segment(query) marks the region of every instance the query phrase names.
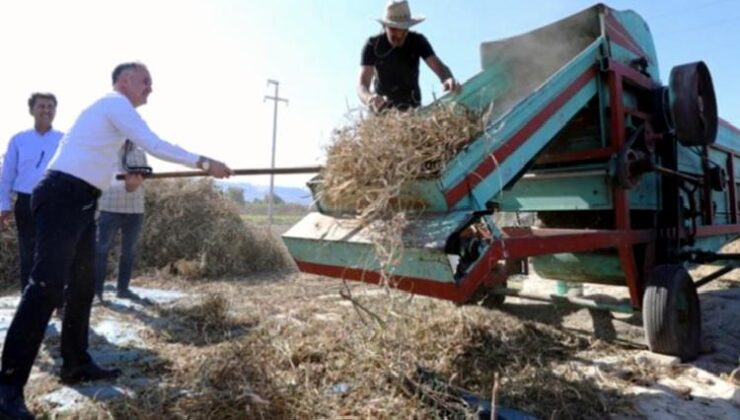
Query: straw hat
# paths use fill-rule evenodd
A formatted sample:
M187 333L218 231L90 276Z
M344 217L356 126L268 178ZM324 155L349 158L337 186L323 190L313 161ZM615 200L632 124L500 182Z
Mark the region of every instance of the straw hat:
M387 4L385 11L385 16L377 21L382 24L392 28L403 29L407 29L421 22L425 19L424 16L411 16L410 8L407 1L403 0L402 1L392 0Z

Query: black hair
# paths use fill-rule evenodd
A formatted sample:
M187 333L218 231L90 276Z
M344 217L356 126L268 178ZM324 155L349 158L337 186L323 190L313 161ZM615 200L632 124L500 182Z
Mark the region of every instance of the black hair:
M50 93L41 93L35 92L29 97L28 102L29 110L32 110L35 104L38 99L47 99L53 101L55 108L57 105L57 99L54 94Z
M120 75L125 71L130 69L134 69L142 65L136 62L128 62L126 63L121 63L115 67L112 73L112 84L116 83Z

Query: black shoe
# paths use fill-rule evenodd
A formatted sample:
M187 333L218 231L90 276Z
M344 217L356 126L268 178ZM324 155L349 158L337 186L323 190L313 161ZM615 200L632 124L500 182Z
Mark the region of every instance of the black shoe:
M110 369L102 368L92 361L86 364L72 368L62 367L60 377L63 384L72 384L89 381L104 380L109 380L117 378L123 372L118 368Z
M141 304L147 306L154 304L150 299L144 298L133 292L129 289L125 290L120 290L116 293L118 298L127 299Z
M142 300L142 298L137 294L133 292L129 289L124 289L126 290L119 290L117 293L117 297L120 298L134 300Z
M22 387L19 387L7 385L0 385L0 419L17 420L34 420L35 418L28 409L24 400Z

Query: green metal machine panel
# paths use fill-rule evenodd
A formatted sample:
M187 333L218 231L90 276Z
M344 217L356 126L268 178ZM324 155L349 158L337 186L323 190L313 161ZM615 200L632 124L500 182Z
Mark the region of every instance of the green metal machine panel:
M543 179L531 178L526 176L518 182L511 190L502 192L499 196L502 210L509 211L577 210L600 210L612 208L611 192L607 178L603 176L549 178Z
M613 208L611 179L607 174L587 176L579 176L579 171L574 170L557 177L540 179L535 175L527 174L509 190L503 191L494 201L498 202L503 211L551 211L574 210L603 210ZM660 203L658 193L658 176L654 174L646 174L638 185L629 191L630 208L634 210L658 210Z
M653 173L649 173L643 175L638 185L628 191L628 197L631 210L659 210L661 205L659 192L660 190L660 182L659 175Z
M563 253L539 256L531 258L532 266L536 273L542 277L576 283L584 282L613 285L624 285L626 281L620 263L619 258L616 252L610 253Z
M378 226L372 225L364 225L355 219L338 218L318 213L311 213L286 232L282 237L291 255L298 261L329 266L370 271L378 271L380 267L372 237ZM402 233L402 248L396 264L389 270L390 274L442 282L454 282L453 265L444 250L447 238L471 216L467 211L447 213L427 214L410 221Z

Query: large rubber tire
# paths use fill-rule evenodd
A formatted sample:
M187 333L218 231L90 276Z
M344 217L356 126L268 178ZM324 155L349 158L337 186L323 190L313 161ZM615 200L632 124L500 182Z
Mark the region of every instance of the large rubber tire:
M699 299L695 285L689 274L682 265L660 265L653 269L643 297L643 320L646 339L652 352L676 356L683 361L693 360L699 353L701 345L701 315Z

